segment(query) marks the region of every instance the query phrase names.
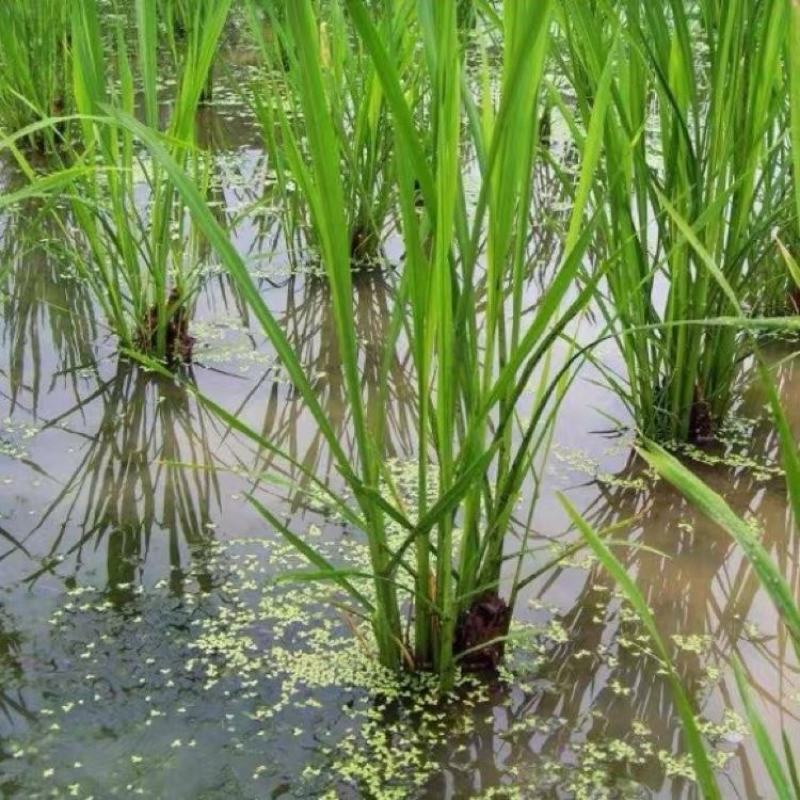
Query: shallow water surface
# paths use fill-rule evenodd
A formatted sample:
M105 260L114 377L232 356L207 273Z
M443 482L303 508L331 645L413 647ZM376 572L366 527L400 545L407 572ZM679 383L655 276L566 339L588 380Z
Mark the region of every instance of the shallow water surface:
M505 670L492 681L466 677L454 699L436 705L426 678L398 681L375 667L355 618L331 603L328 589L278 580L304 564L247 502L250 492L341 562L364 564L362 538L333 515L301 475L232 431L186 388L119 361L87 295L58 254L55 232L29 226L23 213L0 224L3 259L12 267L4 286L0 371L0 789L4 797L262 798L267 797L695 797L672 699L641 629L602 569L582 550L530 583L521 604ZM721 770L724 797L767 798L764 776L739 715L730 659L741 658L773 731L782 726L800 742L798 664L752 571L729 537L695 515L678 495L643 471L627 437L608 432L608 416L625 419L615 397L597 389L587 368L566 398L536 509L529 523L530 486L520 506L516 535L530 528L528 571L535 571L575 541L554 494L562 489L598 529L613 526L618 553L643 590L695 699ZM210 260L197 310L192 378L198 388L326 480L336 481L330 456L232 285ZM796 591L800 590L797 534L791 528L772 434L758 389L746 389L732 425L718 444L691 455L702 475L757 527ZM309 372L344 444L351 445L328 293L323 281L309 272L291 273L274 223L266 216L238 224L236 241ZM208 120L219 127L217 206L230 217L258 196L268 170L252 130L224 111ZM360 277L355 287L367 413L378 390L382 341L389 321L396 275L375 273ZM408 359L400 348L390 370L388 423L391 465L403 486L414 451L415 408ZM780 372L785 398L798 396L800 372L787 360ZM792 350L776 345L776 359Z

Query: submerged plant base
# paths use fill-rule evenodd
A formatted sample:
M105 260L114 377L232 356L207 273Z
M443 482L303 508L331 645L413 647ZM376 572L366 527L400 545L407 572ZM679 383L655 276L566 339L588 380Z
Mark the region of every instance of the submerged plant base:
M460 657L459 663L463 671L484 672L495 671L503 660L505 639L508 632L511 616L511 610L507 603L494 592L487 592L475 601L459 620L456 631L455 651Z
M699 386L695 386L693 402L690 419L690 424L689 435L691 443L701 443L711 441L714 437L715 428L713 416L710 405L704 396L702 390Z
M165 351L165 359L170 365L191 363L193 354L194 339L189 332L190 314L178 291L174 288L169 297L167 311L167 321L163 344ZM139 335L139 345L146 353L158 353L161 349L159 326L159 309L154 305L148 312Z
M357 227L352 231L350 242L351 267L354 272L372 268L378 263L378 238L374 232L363 227Z

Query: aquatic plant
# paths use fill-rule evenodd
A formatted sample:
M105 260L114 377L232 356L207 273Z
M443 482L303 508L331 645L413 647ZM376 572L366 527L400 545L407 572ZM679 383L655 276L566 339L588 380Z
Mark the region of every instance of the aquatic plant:
M604 132L605 168L595 190L600 254L614 261L607 278L607 292L598 297L606 321L616 333L628 381L608 372L609 382L627 403L640 431L658 441L701 439L711 435L728 411L744 341L736 326L703 325L703 321L732 315L733 302L697 250L686 242L686 226L690 227L743 306L760 304L759 294L767 289L763 266L774 251L770 233L782 206L773 199L786 189L787 174L770 154L769 141L781 138L785 104L785 76L781 60L785 40L787 5L783 0L747 4L706 2L641 5L637 0L614 5L564 0L561 6L567 40L560 62L577 96L577 116L562 104L561 109L581 141L579 120L585 120L603 87L610 82L614 99Z
M114 46L113 59L107 57L96 0L75 0L71 21L74 56L74 91L77 110L82 115L79 160L92 163L94 169L79 182L70 196L71 212L79 232L77 248L88 255L78 260L83 275L121 348L148 354L171 364L191 360L192 340L189 330L192 303L200 281L197 237L193 233L179 194L158 165L141 157L129 132L110 126L105 120L109 107L132 114L136 106L135 79L140 81L145 123L159 130L160 97L157 74L158 32L155 0L139 0L134 4L138 56L134 65L130 59L121 22L113 32ZM230 5L230 0L213 0L197 5L197 23L190 29L179 76L177 93L166 130L173 156L202 183L205 172L203 155L195 147L195 116ZM117 65L115 75L107 69L110 63Z
M708 486L680 461L658 445L648 442L638 452L654 471L681 492L693 506L730 535L748 560L765 594L771 599L788 634L796 655L800 658L800 606L782 571L770 556L761 538L746 521L737 515L723 497ZM677 702L682 706L681 717L693 760L693 766L704 798L721 797L690 707L686 705L686 693L664 648L650 610L636 585L620 562L592 528L566 500L561 498L570 516L603 565L614 578L646 627L669 673L671 687ZM785 731L780 745L775 744L757 709L742 665L735 659L733 665L740 696L761 758L776 797L787 800L800 798L800 760ZM771 374L756 343L753 343L757 366L777 435L793 524L796 529L800 523L800 449L790 428ZM800 175L800 92L798 88L797 53L791 56L790 100L792 119L791 135L794 169ZM800 45L800 6L793 2L789 7L788 31L790 46ZM710 261L711 257L696 238L689 236L689 245L704 260ZM781 245L790 273L797 279L797 264ZM795 181L798 223L800 221L800 182ZM735 312L741 317L741 309L732 297Z
M70 109L69 66L69 24L70 0L5 0L0 6L0 133L10 134L45 119L62 116ZM30 133L27 138L28 142L38 149L51 148L59 137L59 129L47 126Z
M482 80L477 99L462 95L463 46L458 34L456 1L419 3L414 12L426 50L425 69L434 117L431 124L416 121L396 59L396 42L379 29L363 0L347 0L353 24L377 69L394 128L396 181L406 257L385 346L390 354L402 331L408 339L419 407L416 509L408 507L384 463L384 416L379 409L371 423L364 414L353 308L351 258L332 110L326 99L319 27L310 0L287 6L287 22L296 46L311 165L305 168L298 153L291 154L315 216L332 303L346 401L352 420L355 453L348 455L319 401L311 381L231 244L196 189L153 132L127 115L116 115L122 125L139 136L175 184L196 221L238 283L323 436L355 504L311 474L345 520L366 535L372 572L355 574L332 563L254 499L263 516L309 560L311 569L296 579L333 582L349 599L353 613L370 621L379 659L388 668L435 669L443 689L452 687L458 663L498 661L523 572L528 536L523 532L518 550L504 551L523 480L537 470L537 458L546 449L559 402L582 355L568 336L559 356L554 347L582 312L595 288L592 282L568 299L592 232L583 217L599 152L606 96L589 128L594 146L586 148L563 257L533 310L522 312L527 273L534 255L526 250L531 225L532 173L538 142L537 106L551 24L552 3L506 4L500 18L505 53L498 95ZM468 219L466 193L459 174L465 104L481 111L468 117L466 129L480 158L480 190L474 212ZM229 413L206 400L236 429L273 451L278 449ZM501 598L503 569L513 568L509 597ZM413 615L413 635L402 624L404 610ZM283 454L301 473L305 466Z
M353 269L374 266L379 259L394 203L393 180L393 133L383 88L365 45L355 33L342 4L326 2L318 4L319 57L323 75L321 97L329 109L332 123L329 158L340 168L346 230ZM280 210L285 226L285 236L291 241L297 235L319 255L323 248L313 199L309 197L309 180L315 180L314 163L307 146L307 129L314 121L308 114L302 60L297 56L302 43L296 41L294 28L286 23L286 11L269 0L251 0L248 6L251 31L262 55L264 74L253 87L253 109L261 127L264 146L283 197ZM409 0L394 0L384 5L378 24L387 40L392 40L398 71L405 74L417 67L409 27L414 21ZM408 80L407 89L414 92L412 80Z

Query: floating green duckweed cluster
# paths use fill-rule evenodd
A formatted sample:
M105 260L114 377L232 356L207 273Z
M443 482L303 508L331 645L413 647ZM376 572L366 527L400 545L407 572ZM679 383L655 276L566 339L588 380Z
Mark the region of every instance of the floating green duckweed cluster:
M644 470L631 473L613 474L603 469L598 459L581 450L564 448L555 445L551 450L557 463L572 471L589 476L598 483L610 487L616 487L621 489L640 490L646 489L649 484L650 471ZM609 455L628 448L630 444L630 438L624 439L626 448L616 447L605 455Z
M621 626L612 641L574 641L567 619L555 605L531 602L534 620L514 623L505 665L495 680L461 674L454 693L442 698L433 676L393 674L377 665L363 621L340 606L335 587L281 581L279 576L304 565L291 546L250 538L214 546L186 570L180 592L174 580L165 578L148 588L126 584L100 591L89 587L73 588L51 613L48 652L56 653L54 672L37 675L39 695L31 710L38 719L27 735L4 747L10 779L28 797L166 796L158 775L187 776L175 797L264 797L284 786L296 796L394 798L466 795L485 798L575 797L579 800L648 796L643 786L660 776L691 778L691 762L670 750L676 727L659 730L652 723L624 717L612 723L617 703L632 703L640 675L652 681L659 669L630 610L601 585L595 612L601 619L618 617ZM312 525L310 533L328 554L355 568L366 563L362 542ZM716 762L722 767L742 732L741 720L726 712L720 724L702 723L709 741L720 748ZM573 709L560 701L584 675L596 675L601 687ZM109 742L84 740L100 729L109 731ZM675 642L702 650L692 636ZM226 764L224 775L216 775L210 764Z
M35 437L39 431L38 427L28 424L19 424L14 422L9 418L5 418L0 425L0 454L18 460L25 460L28 456L27 443Z

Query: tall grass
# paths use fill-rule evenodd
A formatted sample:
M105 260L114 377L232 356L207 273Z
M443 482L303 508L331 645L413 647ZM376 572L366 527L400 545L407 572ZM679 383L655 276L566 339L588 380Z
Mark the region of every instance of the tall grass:
M615 4L565 0L561 5L567 41L560 60L577 97L578 119L587 117L610 68L614 103L606 124L604 174L596 189L601 253L615 262L608 273L607 293L599 298L606 318L616 331L628 380L608 375L630 407L639 429L647 436L661 441L700 439L711 436L729 409L743 341L734 326L703 326L703 322L735 313L731 300L697 251L688 245L677 216L690 226L743 305L759 305L759 292L765 291L765 253L775 261L770 238L777 210L773 194L788 183L768 145L780 136L785 107L785 74L781 67L787 20L786 0L767 0L757 3L678 2L641 4L636 0ZM563 112L576 123L566 106Z
M145 353L165 362L176 363L191 359L190 315L200 279L198 245L179 195L158 164L142 157L130 133L100 121L111 107L132 115L139 110L135 86L141 86L141 111L147 126L159 130L161 102L158 83L158 33L156 0L136 0L134 5L137 59L131 60L122 24L107 32L102 29L97 0L74 0L71 19L74 93L77 111L82 115L81 153L75 156L95 166L71 198L71 210L80 234L79 246L89 252L82 272L122 349ZM206 179L203 156L196 148L195 116L230 6L230 0L209 0L196 6L196 20L189 33L179 73L178 87L165 130L172 155L202 183Z
M498 95L479 87L477 96L465 96L463 43L458 33L456 0L418 3L413 9L424 50L424 74L434 119L418 119L399 68L398 40L380 26L362 0L347 0L353 25L374 64L391 117L396 148L394 169L406 258L385 347L391 354L402 332L408 341L419 403L416 509L405 502L384 462L384 432L380 407L371 422L365 416L358 362L350 251L335 113L325 89L327 75L319 24L310 0L300 0L285 7L287 24L297 49L299 88L308 139L306 160L287 138L286 147L298 177L304 184L330 290L346 403L351 418L356 452L346 453L295 352L257 291L242 262L190 180L153 132L126 115L117 115L121 125L138 135L172 179L194 218L240 286L331 451L339 473L355 502L349 504L334 486L322 486L346 520L363 531L370 549L370 572L355 574L336 568L262 505L263 516L309 559L311 570L300 579L334 581L371 625L379 661L389 668L435 669L443 689L452 687L458 665L477 655L498 659L522 572L514 569L508 596L501 599L503 566L524 558L525 538L518 551L506 553L505 542L521 487L549 439L555 412L580 357L567 344L557 356L555 345L585 307L594 286L568 298L592 232L583 219L601 143L587 148L564 255L534 310L524 320L519 313L532 256L526 250L531 224L531 179L537 144L537 109L552 20L552 3L505 4L501 18L504 60ZM480 157L479 195L471 216L460 172L464 131ZM491 609L490 640L462 641L471 616ZM274 452L277 447L207 400L236 429ZM414 618L410 634L402 622L405 610ZM602 131L602 116L590 128Z
M760 584L773 603L788 633L796 656L800 659L800 604L781 571L750 526L734 512L724 498L706 485L676 458L655 444L649 442L639 453L657 473L676 488L699 510L728 533L746 556ZM785 800L798 800L800 796L800 755L784 731L778 744L765 725L756 707L742 665L736 660L733 665L740 696L764 767L770 781L772 796ZM796 530L800 525L800 449L790 428L774 383L756 345L756 358L778 439L792 521ZM788 0L785 6L788 15L786 19L790 117L791 121L790 142L795 181L796 219L800 225L800 120L800 58L800 2ZM650 612L639 591L620 563L592 529L565 500L573 521L603 564L617 581L656 643L660 640ZM709 798L720 797L719 790L708 768L708 760L697 734L695 720L682 711L681 716L703 796ZM660 646L659 653L667 664L672 688L678 702L683 703L684 690L674 678L676 672ZM793 256L779 243L790 273L800 287L800 274ZM687 243L703 260L711 258L696 238L690 235Z
M41 120L64 114L70 108L69 73L69 18L70 0L5 0L0 6L0 134L11 134ZM39 149L52 147L58 139L58 131L49 126L30 133L29 143Z
M336 148L330 154L341 166L346 231L354 270L375 265L379 259L394 205L393 178L393 137L387 104L378 74L361 39L355 34L343 4L337 2L318 3L319 58L324 70L321 97L330 109L332 141ZM286 237L292 242L297 235L318 256L322 251L303 175L303 162L312 157L307 144L308 126L314 122L305 109L301 47L293 26L288 24L287 10L269 0L250 0L248 7L251 30L261 53L265 75L253 87L253 107L262 131L264 145L285 201L282 206ZM414 39L408 29L413 23L412 3L407 0L393 0L382 4L378 23L385 38L392 42L400 73L415 69ZM413 82L408 80L407 91L416 92Z

